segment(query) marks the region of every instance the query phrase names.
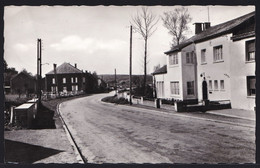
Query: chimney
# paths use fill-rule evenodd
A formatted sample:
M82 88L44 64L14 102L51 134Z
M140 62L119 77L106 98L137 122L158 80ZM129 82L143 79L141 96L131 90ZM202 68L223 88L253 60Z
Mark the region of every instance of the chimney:
M58 65L54 64L53 63L54 70L54 74L56 74L56 66Z
M210 26L210 22L205 22L204 25L204 30L208 30L206 29L210 28L211 24Z
M75 68L77 68L77 64L75 62Z
M202 32L202 23L194 23L195 25L195 34L200 34L198 33Z

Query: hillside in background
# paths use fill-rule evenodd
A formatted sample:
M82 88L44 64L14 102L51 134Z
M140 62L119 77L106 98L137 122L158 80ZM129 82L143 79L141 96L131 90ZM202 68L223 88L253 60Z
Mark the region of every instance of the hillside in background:
M127 85L129 84L129 75L116 74L118 75L116 75L117 81L118 85L119 84L123 83ZM107 83L113 83L115 79L115 75L109 74L104 74L102 75L98 75L98 77L102 79ZM135 85L141 81L143 80L143 75L132 75L132 80L134 85ZM147 84L152 84L152 75L147 75Z

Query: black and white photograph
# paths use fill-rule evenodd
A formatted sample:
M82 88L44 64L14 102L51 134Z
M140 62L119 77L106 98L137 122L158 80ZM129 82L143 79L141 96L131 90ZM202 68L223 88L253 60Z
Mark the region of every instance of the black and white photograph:
M3 56L4 66L4 150L5 163L16 164L36 164L40 163L73 164L122 164L174 164L179 163L183 164L256 163L256 45L256 14L254 5L239 6L212 5L134 6L99 5L95 6L79 5L64 6L60 5L22 6L9 5L4 7L3 18L4 52Z

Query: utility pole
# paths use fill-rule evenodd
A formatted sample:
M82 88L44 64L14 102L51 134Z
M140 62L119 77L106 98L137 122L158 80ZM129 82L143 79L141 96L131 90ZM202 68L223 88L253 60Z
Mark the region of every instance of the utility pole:
M130 70L128 71L130 71L129 80L130 91L129 96L130 96L129 100L129 104L132 105L132 24L130 27L130 61L129 59L130 63L130 68L129 66Z
M60 98L59 91L58 83L57 70L56 71L57 64L53 64L54 71L55 81L55 92L57 92L57 93L54 94L57 94L58 93L58 98L59 96ZM57 90L56 91L56 89L57 89Z
M37 39L37 97L40 105L41 103L41 78L42 78L41 74L42 72L41 67L42 63L41 62L42 48L41 39Z
M115 86L116 96L117 94L117 83L116 72L116 68L115 71Z
M208 22L210 22L209 9L209 5L207 9L208 9Z

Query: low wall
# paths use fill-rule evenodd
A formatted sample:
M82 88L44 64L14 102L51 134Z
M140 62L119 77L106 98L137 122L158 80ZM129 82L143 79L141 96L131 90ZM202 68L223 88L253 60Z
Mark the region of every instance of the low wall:
M231 109L231 103L223 104L215 104L210 103L207 105L199 105L201 104L193 105L186 105L185 103L181 102L176 102L175 105L175 110L178 112L195 112L199 111L204 112L212 110L230 109Z

